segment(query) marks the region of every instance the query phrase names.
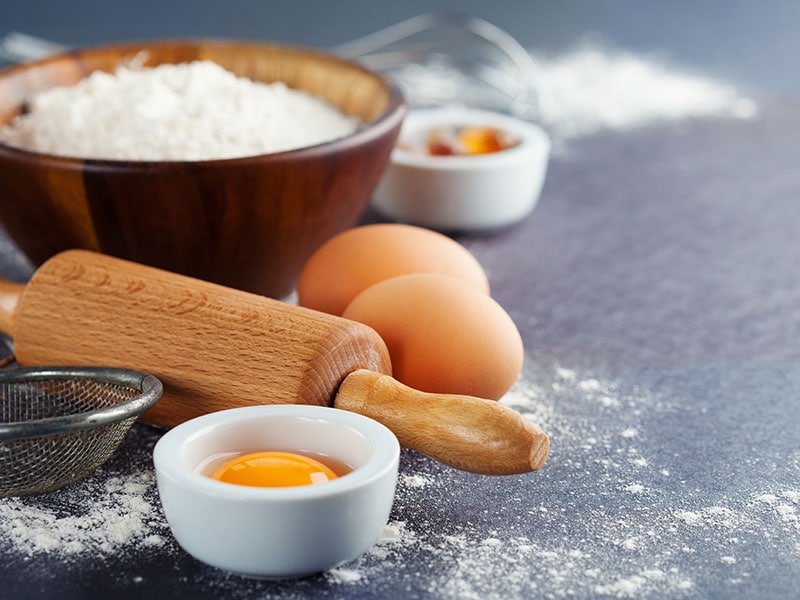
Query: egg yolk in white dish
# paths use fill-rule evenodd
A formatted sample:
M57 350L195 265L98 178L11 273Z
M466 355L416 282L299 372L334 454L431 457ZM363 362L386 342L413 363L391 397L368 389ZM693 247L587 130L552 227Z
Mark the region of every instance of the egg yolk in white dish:
M211 478L227 483L257 487L286 487L310 485L324 483L339 477L330 467L315 459L295 453L276 451L267 451L241 455L227 461L211 473Z
M438 127L430 130L422 147L416 147L400 144L400 147L432 156L468 156L494 153L503 151L519 145L520 141L515 135L502 129L486 126L466 126L462 127Z

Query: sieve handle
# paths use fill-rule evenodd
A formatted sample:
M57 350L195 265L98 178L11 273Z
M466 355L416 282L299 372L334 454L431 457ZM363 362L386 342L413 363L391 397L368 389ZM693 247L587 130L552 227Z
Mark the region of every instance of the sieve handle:
M425 454L445 464L476 473L502 475L523 473L539 469L548 456L549 442L547 435L515 411L495 401L468 396L425 393L406 386L390 376L366 370L356 370L347 376L341 384L334 400L333 407L359 413L380 422L393 431L402 445Z
M13 337L14 319L14 315L20 299L27 285L13 282L0 278L0 332L7 334L9 336Z

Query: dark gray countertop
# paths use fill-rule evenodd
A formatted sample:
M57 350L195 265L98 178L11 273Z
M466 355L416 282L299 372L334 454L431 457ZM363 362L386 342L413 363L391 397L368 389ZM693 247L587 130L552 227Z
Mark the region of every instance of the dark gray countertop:
M172 539L162 516L152 477L151 452L160 431L136 424L111 461L87 480L60 492L36 499L0 501L0 587L8 597L331 598L800 598L800 244L796 243L800 222L800 102L796 69L785 53L800 46L786 31L799 9L787 3L716 3L700 8L691 3L564 3L558 5L467 3L459 5L510 30L529 45L557 51L587 32L597 31L615 44L734 81L755 99L760 111L753 119L706 118L592 135L569 141L554 154L539 206L526 222L493 235L458 237L486 266L495 296L517 322L527 347L525 372L504 402L536 420L552 437L549 463L536 474L497 478L461 473L404 450L396 502L385 538L368 554L336 571L296 582L253 581L216 571L187 556ZM15 7L3 26L74 43L138 37L216 33L330 46L442 4L381 8L367 2L342 2L336 9L302 1L274 17L251 3L227 3L243 12L214 10L212 3L184 4L138 8L128 21L125 9L89 2L63 16L42 14L46 3L31 2ZM0 275L24 281L31 269L4 240ZM65 546L81 520L114 539L83 535L84 548ZM311 24L303 12L313 7L327 15L330 29Z

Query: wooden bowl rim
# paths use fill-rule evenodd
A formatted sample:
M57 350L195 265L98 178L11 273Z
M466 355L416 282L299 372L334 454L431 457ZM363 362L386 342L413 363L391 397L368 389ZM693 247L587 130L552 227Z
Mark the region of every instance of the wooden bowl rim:
M82 56L109 51L132 52L163 46L181 46L193 48L203 46L233 46L269 49L274 48L310 55L328 61L344 64L381 82L389 96L388 104L381 114L360 126L351 134L325 142L286 151L229 158L204 160L144 160L140 161L69 156L42 152L0 141L0 158L7 156L23 160L31 160L50 166L84 169L88 167L96 167L104 170L145 171L202 168L227 168L233 166L247 166L253 163L278 163L322 156L357 147L381 136L400 124L407 111L407 104L398 86L387 77L356 62L320 49L296 44L241 39L192 37L183 38L134 41L111 44L89 45L73 49L35 61L0 70L0 79L73 56L78 60Z

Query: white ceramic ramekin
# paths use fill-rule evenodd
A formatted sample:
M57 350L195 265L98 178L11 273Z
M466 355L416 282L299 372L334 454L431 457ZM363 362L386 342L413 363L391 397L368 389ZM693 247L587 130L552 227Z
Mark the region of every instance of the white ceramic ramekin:
M550 140L546 132L535 124L498 113L477 109L454 107L414 109L407 114L401 130L398 146L393 150L390 163L373 196L373 206L387 218L444 231L477 231L498 229L520 221L529 215L537 203L545 179L550 151ZM432 156L408 148L424 146L424 138L431 129L449 126L482 126L495 127L509 132L520 138L517 146L498 152L478 155Z
M158 489L166 518L178 543L194 557L210 565L246 576L268 578L296 578L323 571L360 555L376 542L388 520L394 497L400 449L398 441L390 429L362 415L332 408L300 405L265 405L226 410L198 417L169 430L155 445L154 458ZM302 451L328 455L351 465L353 472L325 483L298 487L266 488L235 485L215 480L197 471L212 456L226 453L255 452L266 450Z

